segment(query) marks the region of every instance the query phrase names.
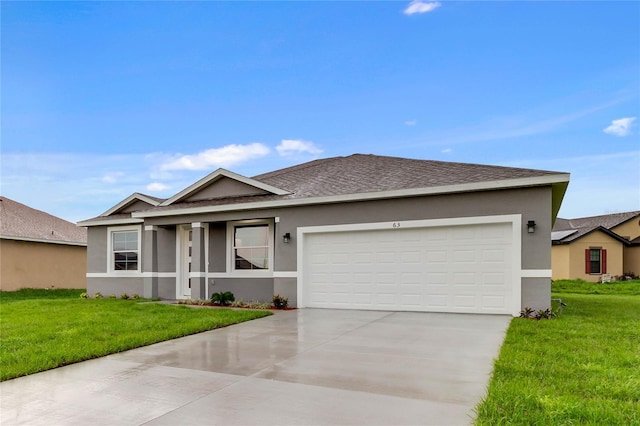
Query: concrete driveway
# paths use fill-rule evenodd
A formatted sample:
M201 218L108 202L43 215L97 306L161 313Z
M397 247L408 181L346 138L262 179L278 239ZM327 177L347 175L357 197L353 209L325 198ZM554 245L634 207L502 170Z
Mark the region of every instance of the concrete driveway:
M153 345L1 383L0 387L1 409L0 420L3 425L23 424L34 425L107 425L270 425L380 424L385 425L416 424L459 425L472 423L474 407L483 396L510 317L504 316L302 309L277 313L270 317Z

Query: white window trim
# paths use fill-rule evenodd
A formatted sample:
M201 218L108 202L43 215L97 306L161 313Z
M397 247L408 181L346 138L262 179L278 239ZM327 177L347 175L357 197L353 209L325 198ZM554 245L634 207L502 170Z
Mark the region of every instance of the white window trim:
M274 255L274 229L273 220L269 219L257 219L253 220L235 221L227 223L227 248L226 252L227 258L227 276L240 277L270 277L273 275ZM259 270L235 270L234 241L234 230L236 226L249 226L251 225L268 225L268 234L269 238L268 245L268 268Z
M141 248L142 244L142 227L139 225L134 225L128 226L107 227L107 270L110 275L123 276L135 276L137 277L141 275L142 257L142 252ZM126 232L129 231L136 231L138 234L138 266L136 271L130 270L126 271L114 270L114 264L113 249L112 245L113 239L112 235L116 232Z

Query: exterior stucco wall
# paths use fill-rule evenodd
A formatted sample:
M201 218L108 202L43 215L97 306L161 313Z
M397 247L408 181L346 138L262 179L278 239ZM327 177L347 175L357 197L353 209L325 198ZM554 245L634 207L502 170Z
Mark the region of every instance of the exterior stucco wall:
M623 266L623 273L633 273L640 276L640 246L635 246L633 247L625 247L624 251Z
M632 240L636 238L640 237L640 218L634 218L616 227L611 228L611 230L620 236L629 240Z
M209 256L208 260L209 264L209 270L212 272L225 272L227 263L226 262L226 229L227 227L226 222L216 222L210 223L209 230Z
M176 279L172 277L171 278L161 277L158 280L158 297L162 299L176 299Z
M601 274L586 274L585 269L585 250L591 248L601 248L607 250L607 273L613 275L621 275L623 272L623 244L600 231L596 231L579 239L570 244L569 276L559 278L574 279L581 279L586 281L595 282L601 279Z
M87 244L87 272L92 273L106 273L108 264L107 227L105 226L98 227L88 227Z
M137 294L142 297L144 293L144 282L142 277L102 277L87 279L87 293L92 297L96 292L100 292L104 297L114 294L118 297L123 293L127 293L129 295Z
M150 218L146 219L146 224L157 225L168 225L180 223L206 222L221 222L279 217L281 221L275 225L275 271L293 271L297 269L296 253L297 247L295 238L297 227L312 226L428 219L514 214L522 214L523 224L530 220L535 220L537 225L535 234L528 234L524 226L522 230L522 268L527 269L551 269L550 239L551 227L551 187L540 187L527 189L480 192L399 199L294 207L274 209L260 209L248 211L211 213L192 215ZM286 245L282 241L282 235L287 232L293 236L292 241Z
M522 278L521 299L521 304L522 308L528 307L537 310L544 310L550 308L551 304L551 294L550 279L546 278Z
M208 294L230 291L234 294L236 300L252 301L267 302L271 302L274 294L274 278L216 278L209 281L209 285Z
M143 201L139 200L133 203L125 208L119 211L121 213L129 213L142 210L148 209L151 205Z
M568 245L553 245L551 250L552 260L552 280L566 279L570 279L571 275L570 268L570 263L571 247Z
M14 291L24 288L70 288L81 289L86 288L86 270L87 248L83 246L76 246L4 239L0 239L0 290L5 291Z
M267 194L267 192L261 189L253 187L238 181L224 177L220 179L211 185L198 191L198 192L184 200L187 201L195 201L234 196L257 195Z
M157 230L158 246L158 272L176 272L176 227L162 227Z
M279 295L288 298L288 305L292 307L297 307L297 278L274 278L274 295Z
M523 269L547 271L551 269L551 186L534 188L491 191L330 204L229 212L220 212L175 216L145 218L145 226L153 225L158 227L159 272L175 272L176 245L175 238L175 225L198 223L208 224L209 236L207 241L208 257L205 262L210 273L226 273L228 250L227 243L227 222L256 219L279 219L273 224L274 242L274 272L295 272L298 268L296 232L299 227L449 218L519 214L524 225L530 219L537 223L536 233L528 234L525 225L521 229ZM230 274L224 277L211 277L207 280L208 294L219 291L233 291L237 298L269 301L275 292L288 297L291 305L295 307L296 287L296 278L239 278ZM90 246L89 267L91 272L106 272L107 241L107 227L93 227L89 234ZM539 301L548 299L550 283L548 279L523 279L523 304L532 307L549 307ZM111 285L109 280L91 278L89 282L102 285ZM293 237L290 243L283 243L282 235L288 232ZM133 285L138 285L136 281L122 278ZM166 294L171 294L166 288L157 295ZM524 281L533 283L524 288Z

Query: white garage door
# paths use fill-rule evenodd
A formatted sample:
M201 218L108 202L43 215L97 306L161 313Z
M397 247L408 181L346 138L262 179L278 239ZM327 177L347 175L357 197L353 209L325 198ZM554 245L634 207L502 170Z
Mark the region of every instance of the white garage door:
M303 271L302 296L306 307L355 309L512 314L514 301L513 288L512 223L490 223L485 224L414 228L410 229L385 229L305 234L303 245Z

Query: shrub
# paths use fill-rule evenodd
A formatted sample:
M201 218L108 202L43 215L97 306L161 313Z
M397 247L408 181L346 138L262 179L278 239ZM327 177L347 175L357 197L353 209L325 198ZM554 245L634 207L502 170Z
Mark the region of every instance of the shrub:
M527 307L524 308L524 309L520 311L520 318L528 318L526 319L532 318L534 317L535 311L534 309Z
M277 295L274 295L272 300L273 304L276 309L286 309L288 306L288 298L286 297L280 296L279 294L275 294Z
M110 299L115 299L117 298L116 295L117 294L111 294L107 297Z
M132 294L130 298L136 300L140 298L140 296L139 295L134 293L135 294Z
M84 292L80 294L80 298L87 299L89 298L89 296L87 292Z
M224 292L221 292L213 293L210 298L212 303L223 306L227 306L230 305L234 300L235 302L235 297L232 292L228 291Z
M94 292L94 297L95 299L99 299L103 298L103 296L100 292L96 292L95 294Z
M120 299L125 300L127 300L129 297L127 293L123 293L120 295Z
M531 320L551 319L556 317L556 313L552 309L540 310L535 310L526 306L524 309L520 311L520 318L533 319Z

